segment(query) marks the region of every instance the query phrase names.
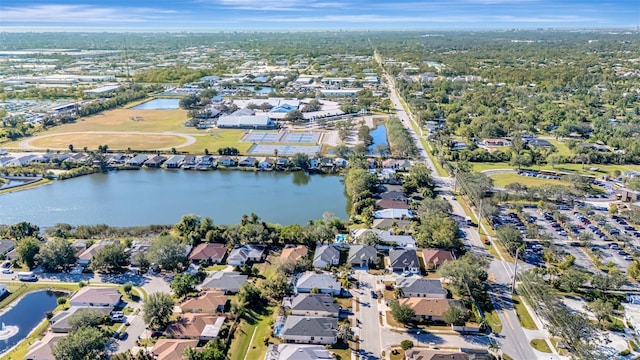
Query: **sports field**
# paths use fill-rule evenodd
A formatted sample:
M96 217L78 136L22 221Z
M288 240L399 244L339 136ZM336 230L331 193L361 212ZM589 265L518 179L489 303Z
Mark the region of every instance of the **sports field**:
M144 149L165 149L190 143L189 139L182 136L176 135L142 134L124 133L120 134L112 133L68 133L66 134L52 134L52 136L34 138L28 143L31 147L55 150L67 150L70 144L76 149L82 149L86 147L90 150L96 150L98 146L107 144L111 150L125 150L130 147L138 149L139 147L131 144L144 143Z

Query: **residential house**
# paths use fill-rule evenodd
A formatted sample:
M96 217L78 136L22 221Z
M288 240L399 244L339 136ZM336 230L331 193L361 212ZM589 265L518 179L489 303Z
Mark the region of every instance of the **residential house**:
M296 282L295 287L295 293L311 293L313 290L323 294L339 295L341 291L341 285L332 274L307 272L301 275Z
M384 200L392 200L396 201L409 202L409 198L405 196L405 194L401 191L397 191L393 190L395 191L388 191L377 195L378 198Z
M419 321L431 321L444 322L444 313L453 306L458 306L464 309L464 306L458 301L450 299L417 298L412 297L410 298L403 298L398 300L399 304L407 306L414 310L415 315L414 320Z
M228 167L235 166L237 165L237 161L233 158L229 156L222 156L218 158L218 165L220 165Z
M416 240L412 236L408 235L395 235L392 231L388 230L376 229L357 229L352 232L352 235L356 240L368 233L373 233L380 239L381 243L377 248L388 248L389 246L394 247L412 248L416 248Z
M165 336L169 338L186 339L193 339L205 341L216 338L219 334L226 317L206 314L190 313L182 315L179 319L168 326L164 332Z
M308 164L309 168L313 168L312 169L320 167L320 160L317 158L312 158L308 160Z
M405 360L490 360L494 358L486 349L480 349L462 348L458 351L448 350L439 350L419 348L413 348L405 352Z
M144 163L149 157L146 155L137 155L132 158L128 160L127 159L126 165L135 166L142 166Z
M308 248L303 245L286 245L281 254L280 258L282 262L291 261L296 262L308 255Z
M195 168L198 170L207 170L211 169L214 165L215 163L215 159L213 156L205 155L200 157L198 162Z
M131 245L131 247L126 250L129 255L129 261L132 266L139 266L139 261L141 254L146 254L151 246L151 240L134 240Z
M325 269L330 266L338 266L340 262L340 250L336 246L332 245L320 245L322 246L317 246L314 254L313 263L314 268Z
M78 264L85 266L89 265L93 257L99 250L108 245L115 243L114 241L102 240L93 244L88 248L81 252L78 256Z
M280 333L281 338L288 342L332 345L337 342L338 318L318 317L288 316Z
M182 302L180 306L183 313L207 313L209 314L225 312L229 299L223 292L217 291L205 291L198 295L199 296L189 298Z
M329 169L333 169L335 166L332 158L324 157L320 159L319 162L320 167Z
M343 158L342 158L339 157L334 159L334 164L336 167L343 168L347 166L348 164L348 160Z
M384 199L380 199L375 202L377 208L382 209L411 209L411 207L408 201L396 200Z
M129 159L127 155L121 154L114 154L107 160L107 164L110 165L121 165L125 164L128 159Z
M227 251L226 247L222 244L216 243L202 243L193 248L189 256L189 260L193 262L198 263L203 261L209 264L221 264Z
M450 250L440 249L423 249L422 254L425 266L428 269L437 269L439 266L448 261L453 261L454 259L452 252Z
M182 165L184 161L185 157L184 155L174 155L166 161L164 163L164 167L171 169L180 168Z
M191 169L195 167L198 163L198 159L196 156L192 155L185 155L185 157L182 164L182 168L185 169Z
M447 291L442 286L440 280L436 279L414 278L398 278L396 281L396 287L402 288L403 296L405 298L413 297L430 298L438 298L443 299L447 298Z
M258 163L258 168L261 169L265 170L266 169L271 169L273 168L275 164L275 160L269 157L267 157Z
M151 157L144 162L145 167L155 168L159 168L166 159L166 157L160 155L156 155Z
M356 244L350 246L348 255L347 262L353 266L358 267L366 267L370 264L375 263L378 257L375 247L368 245Z
M199 340L193 339L159 339L152 348L151 352L156 360L184 360L182 355L187 348L191 348L194 349L198 346Z
M5 256L10 252L15 249L15 247L16 243L14 241L6 239L2 239L1 241L0 239L0 255Z
M282 157L278 157L276 161L276 166L279 167L284 167L288 166L290 162L289 158L280 156Z
M374 219L372 227L375 229L388 230L393 229L402 230L400 231L408 232L412 230L412 222L408 220L388 219Z
M407 170L411 168L411 164L409 160L397 159L387 159L382 162L382 167L387 169L400 170Z
M254 167L257 161L258 160L254 157L244 157L238 162L238 166L245 167Z
M553 146L549 141L544 139L532 138L533 139L529 139L526 141L528 145L535 147L540 147L549 148Z
M420 265L418 257L415 249L389 249L389 255L390 269L394 272L409 272L415 274L420 274Z
M386 209L374 211L374 219L412 219L414 216L412 211L407 209L399 209L394 208L390 209Z
M335 360L335 358L325 346L319 345L293 344L286 344L275 344L271 345L267 354L265 360Z
M231 272L217 271L208 276L203 282L201 286L202 290L219 290L226 294L233 293L237 293L242 285L247 281L248 277L247 275L243 275L238 272Z
M74 294L69 301L72 306L108 307L113 308L119 304L121 300L121 295L115 288L105 287L84 287Z
M458 141L453 143L451 150L456 151L463 150L467 149L467 145L466 143L461 141Z
M263 262L265 255L265 250L264 246L259 245L255 245L247 244L249 245L236 246L230 253L227 259L227 264L235 266L240 266L244 265L248 263L259 262Z
M69 321L73 315L80 313L87 312L95 313L99 314L103 316L108 316L113 309L113 307L106 306L102 307L71 306L71 307L56 314L48 321L51 325L50 329L52 332L61 333L67 333L71 331L72 327Z
M335 317L339 317L340 305L336 303L331 295L327 294L319 294L301 293L293 297L283 299L283 307L290 310L291 315L306 316Z
M55 360L53 354L53 350L55 346L59 340L66 336L66 334L56 333L50 333L52 332L46 334L43 338L31 345L28 352L25 356L24 360Z
M497 138L493 139L485 139L483 142L485 146L492 147L504 147L509 146L512 144L509 140L501 138Z

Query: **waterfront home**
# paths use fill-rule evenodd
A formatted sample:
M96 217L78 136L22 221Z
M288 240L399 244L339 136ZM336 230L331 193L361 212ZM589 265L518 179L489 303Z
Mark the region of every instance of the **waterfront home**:
M282 250L280 258L282 262L292 261L296 262L308 255L308 248L303 245L293 245L289 244Z
M348 160L339 157L334 159L334 165L337 167L343 168L347 166L348 164Z
M194 349L199 345L199 340L195 339L158 339L151 351L151 352L156 360L181 360L184 359L182 355L188 347Z
M194 339L204 341L210 340L216 338L219 334L226 317L206 314L188 313L182 315L178 320L170 324L169 325L164 332L164 334L167 338L188 339Z
M367 233L373 233L379 238L381 242L377 247L383 249L387 246L399 247L408 248L416 248L416 241L412 236L408 235L395 235L392 231L388 230L376 229L357 229L352 232L352 236L357 240L361 237Z
M348 263L355 267L366 267L370 264L375 263L377 259L377 251L375 247L368 245L356 244L350 246L348 255L347 260Z
M374 219L412 219L414 216L411 210L407 209L402 209L392 208L390 209L386 209L374 211Z
M105 307L109 307L112 309L120 303L121 299L121 295L115 288L103 287L84 287L74 294L69 301L70 305L75 306Z
M420 298L413 297L409 298L405 298L399 299L398 303L409 307L413 310L415 315L413 319L417 321L433 321L444 322L444 313L453 306L457 306L464 308L463 304L458 301L450 299L432 298Z
M109 315L113 308L108 306L104 307L71 306L70 308L61 311L53 316L49 321L51 325L50 330L56 333L66 333L71 332L73 328L70 323L70 319L76 314L89 313L95 313L100 315L105 316Z
M395 191L389 191L376 195L376 197L382 200L389 200L407 202L409 201L409 198L401 191L397 191L393 190Z
M146 253L151 245L151 240L134 240L132 243L130 248L126 249L126 251L129 255L130 263L133 266L138 266L139 258L140 258L139 254Z
M289 309L291 315L306 316L337 317L339 317L340 305L334 301L334 298L328 294L316 294L302 293L292 297L288 297L283 300L283 308Z
M284 343L286 344L271 344L265 360L335 360L335 358L331 352L321 345L293 344Z
M320 165L320 160L317 158L312 158L308 160L308 167L313 169L314 168L318 168Z
M179 306L183 313L205 313L209 314L218 313L224 313L229 302L229 298L222 291L206 291L195 297L188 298L183 302Z
M265 254L265 247L260 245L256 245L246 244L248 245L237 246L231 251L227 259L227 264L235 266L240 266L244 265L248 263L261 262L264 260Z
M133 166L141 166L143 165L145 161L147 161L149 157L146 155L137 155L133 157L126 161L126 165Z
M192 155L185 155L182 165L183 169L191 169L196 166L198 162L198 158L196 156Z
M193 248L189 256L189 260L196 263L203 261L209 264L221 264L227 251L226 247L222 244L216 243L202 243Z
M328 169L333 169L335 166L332 158L324 157L320 159L320 167Z
M222 157L218 158L218 165L227 166L225 167L235 166L237 165L237 161L233 158L229 156L220 156Z
M263 169L272 169L275 164L275 160L269 157L266 157L266 158L259 162L258 164L258 168Z
M166 157L160 155L156 155L151 157L144 162L145 167L155 168L159 168L166 159Z
M242 285L247 281L248 277L247 275L244 275L238 272L230 272L218 271L210 274L203 282L201 286L202 290L218 290L223 292L224 294L237 293Z
M413 274L420 274L420 266L418 257L416 253L415 249L389 249L389 266L392 272L409 272Z
M428 298L434 298L447 299L447 291L442 286L440 280L436 279L414 278L398 278L396 281L396 287L402 288L403 298L415 297Z
M334 245L317 245L314 255L313 262L313 267L320 269L325 269L330 266L338 266L340 262L340 250Z
M78 264L85 266L89 265L94 255L101 249L106 246L110 244L114 244L116 241L106 240L101 240L91 245L89 248L88 248L81 252L78 256Z
M285 157L278 157L276 162L276 166L279 167L285 167L285 166L289 165L290 162L289 158Z
M310 293L314 291L325 294L339 295L341 291L341 285L335 278L333 274L308 272L299 276L299 277L295 283L295 293Z
M14 249L16 244L14 241L6 239L2 239L1 241L0 239L0 255L5 256Z
M185 157L184 155L174 155L166 161L164 163L164 167L171 169L180 168L182 165L184 161Z
M377 208L384 209L411 209L411 207L408 202L399 200L380 199L375 202Z
M28 352L25 356L24 360L55 360L53 356L53 350L55 346L59 340L66 336L66 334L48 332L42 339L38 340L30 347Z
M241 159L238 163L238 166L245 167L253 167L256 165L257 159L254 157L252 157L248 156L250 157L245 157Z
M338 319L326 317L314 317L292 316L288 316L280 333L281 338L287 342L320 344L327 345L334 345L337 341L337 337Z
M397 159L387 159L382 162L382 167L387 169L400 170L407 170L411 168L411 164L409 160Z
M445 262L454 260L454 256L450 250L440 249L423 249L422 254L425 266L429 269L436 269Z
M110 156L106 163L109 165L121 165L125 164L129 157L123 154L115 154L111 156Z
M215 162L215 158L213 156L205 155L200 157L196 167L199 170L207 170L212 168Z

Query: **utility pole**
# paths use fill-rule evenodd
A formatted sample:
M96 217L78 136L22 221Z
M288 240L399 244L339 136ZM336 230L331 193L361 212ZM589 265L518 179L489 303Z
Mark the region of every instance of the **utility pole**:
M515 291L517 276L518 263L518 259L520 248L519 246L516 251L515 258L515 263L513 280L511 292L513 294Z

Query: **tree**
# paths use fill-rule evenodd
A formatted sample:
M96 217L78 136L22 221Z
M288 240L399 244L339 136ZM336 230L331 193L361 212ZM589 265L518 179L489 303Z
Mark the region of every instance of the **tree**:
M394 301L390 303L391 310L391 314L395 320L404 325L406 325L410 323L415 315L415 311L409 306L404 304L400 304Z
M398 286L397 285L394 289L393 293L395 298L398 299L402 298L404 296L404 292L402 287Z
M168 323L170 318L173 313L173 308L174 304L170 295L162 292L150 293L145 299L143 303L143 319L148 326L153 329L160 329L165 327Z
M74 146L71 144L69 144L68 147L69 151L72 152L74 151Z
M401 348L406 351L414 347L414 343L410 340L404 340L402 341L401 342Z
M291 160L294 166L303 170L307 170L309 167L309 158L307 154L301 153L298 153L294 154Z
M77 311L70 317L68 321L69 325L73 332L77 330L84 327L96 327L104 322L105 316L101 313L94 309L88 308L84 308Z
M130 294L133 288L133 283L131 282L126 282L123 286L123 290L126 294Z
M636 279L640 278L640 262L638 259L634 259L634 260L627 270L627 274L634 279Z
M299 110L293 110L288 113L287 114L284 119L285 121L289 121L293 123L304 121L304 117L303 113Z
M595 315L598 320L598 323L601 324L603 320L608 319L613 312L614 308L613 304L605 299L599 298L585 305L586 309L590 311Z
M563 272L559 279L559 283L561 287L565 290L569 292L574 292L578 290L583 284L587 279L587 274L580 270L571 268Z
M467 253L455 261L448 261L441 265L437 272L440 277L449 279L452 289L455 294L460 296L465 295L469 295L478 298L484 294L485 282L488 276L486 270L488 266L488 261L484 258L473 253Z
M129 262L129 256L125 251L124 246L119 243L112 244L109 244L99 249L94 255L89 266L93 271L101 273L121 273L128 264Z
M35 259L48 271L60 271L68 268L76 262L76 257L74 249L68 241L64 239L53 239L44 244Z
M18 242L16 250L19 256L20 261L24 264L31 269L35 266L36 262L36 258L40 250L40 241L32 237L27 237Z
M274 301L281 301L283 298L291 293L290 278L282 271L277 271L274 275L270 277L269 281L266 281L261 284L261 296Z
M465 309L464 309L459 306L451 306L448 310L447 309L443 315L444 321L448 324L457 326L461 326L465 324L469 317L469 312Z
M524 241L522 235L519 230L514 227L515 226L507 225L501 227L497 229L496 234L498 241L509 251L511 255L515 255L516 251L524 245Z
M165 270L170 271L179 270L184 268L187 261L185 245L183 245L180 241L169 235L164 235L153 241L149 249L149 257L151 261Z
M26 222L20 222L15 224L10 225L8 231L8 236L16 240L19 240L26 237L38 237L40 228L36 225Z
M176 274L170 284L170 287L176 297L181 298L195 291L195 287L197 280L195 277L188 273L180 273Z
M142 252L140 252L135 255L133 259L138 265L140 272L145 273L147 272L151 265L151 263L147 254Z
M379 245L382 241L381 237L376 233L373 231L366 231L358 238L358 242L365 245L369 245L374 246Z
M99 359L104 355L104 349L108 341L108 335L100 329L89 327L82 327L59 340L54 347L52 353L55 360L76 360Z

